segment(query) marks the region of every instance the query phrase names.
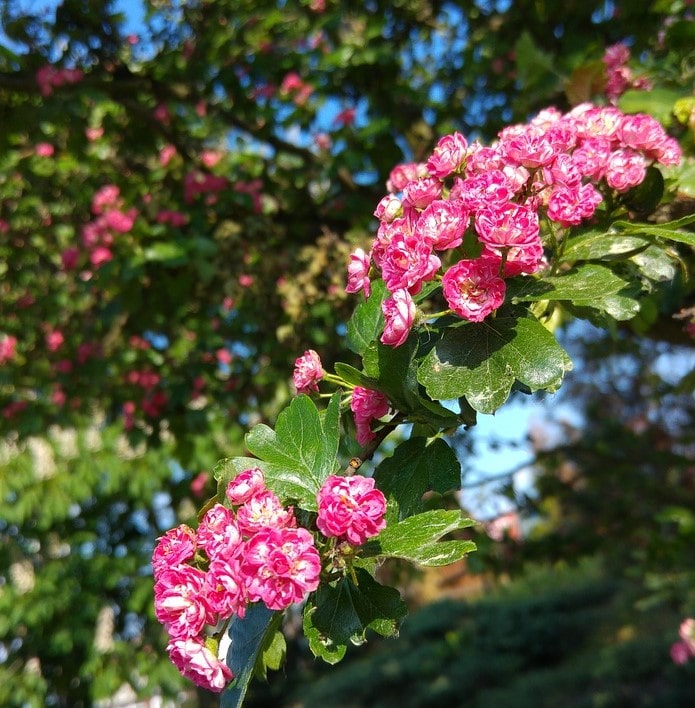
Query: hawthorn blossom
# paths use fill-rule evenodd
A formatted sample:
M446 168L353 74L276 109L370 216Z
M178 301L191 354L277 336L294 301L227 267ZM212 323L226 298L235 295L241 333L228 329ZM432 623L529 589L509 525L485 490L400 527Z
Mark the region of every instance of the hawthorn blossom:
M17 338L11 335L0 336L0 364L4 364L14 358L16 352Z
M277 496L271 491L266 489L256 493L237 510L236 521L241 532L245 536L251 536L267 528L272 527L277 529L295 527L296 523L292 507L285 508Z
M317 527L326 536L348 541L351 545L358 546L363 544L370 538L378 535L385 527L386 499L382 492L375 488L375 479L358 475L347 477L332 475L326 479L317 495L318 510Z
M228 483L226 490L226 498L234 505L240 505L249 501L253 496L266 490L265 482L263 473L261 469L257 467L253 467L241 472Z
M220 619L226 619L234 615L243 618L246 612L247 598L245 579L240 569L240 558L214 557L211 562L206 575L204 591L209 605L212 611L219 615Z
M473 260L461 260L444 274L442 282L444 296L452 310L461 317L467 320L475 322L481 322L491 313L498 309L503 303L506 289L505 282L499 275L500 261L487 258L481 258Z
M429 174L425 163L402 163L395 166L391 171L387 180L386 187L388 192L393 193L401 191L408 183L419 179L425 177Z
M41 142L43 143L38 143L35 147L35 155L42 157L50 157L54 155L55 149L53 145L49 143Z
M645 179L647 162L643 155L636 151L629 148L622 148L612 152L608 161L605 174L605 179L609 186L619 192L624 192L642 183Z
M432 154L428 159L426 163L428 171L433 177L444 178L455 172L460 172L464 166L467 154L468 144L464 136L457 132L452 133L454 134L444 136L440 138Z
M390 406L387 398L381 393L377 391L356 386L353 390L350 406L354 416L357 429L357 442L364 447L376 437L371 428L371 421L383 417L389 412Z
M547 214L550 219L559 223L564 227L580 224L585 219L591 217L602 200L602 196L590 182L582 186L572 187L560 185L552 190L548 205Z
M389 291L394 292L399 289L406 288L411 294L415 294L421 290L423 282L433 279L441 265L440 259L432 253L432 245L416 235L404 232L400 232L395 234L385 250L381 264L382 277Z
M411 329L416 312L416 307L409 292L404 289L399 289L383 302L381 306L385 319L385 327L380 339L382 343L395 347L399 346L405 342Z
M554 160L557 154L554 146L548 138L546 133L543 129L529 127L526 131L503 142L502 148L507 158L526 168L533 169L546 166Z
M232 511L218 503L207 511L201 520L197 532L197 546L205 551L210 559L219 556L226 558L232 558L239 552L242 541L241 531L235 519Z
M403 207L407 210L423 210L432 202L441 197L443 189L443 184L439 179L431 178L423 178L408 183L403 189Z
M214 692L221 692L234 677L231 671L205 644L200 638L176 638L171 641L167 648L171 660L183 676L193 681L196 685Z
M348 281L345 289L347 293L356 293L363 290L365 297L369 297L371 290L371 285L369 276L369 272L371 265L371 254L365 253L364 249L358 248L350 255L350 260L348 266Z
M270 610L282 610L294 603L303 601L307 595L318 587L321 568L320 556L314 544L314 540L310 532L304 528L284 528L271 527L258 531L246 544L244 555L241 564L241 570L246 580L248 595L250 602L262 601Z
M154 587L155 614L159 622L165 625L170 636L174 639L182 639L194 637L200 634L206 624L215 624L216 619L208 603L204 592L205 584L205 572L188 565L180 565L162 571L159 575Z
M468 225L470 214L462 200L435 200L427 206L418 219L415 226L415 233L437 250L445 250L455 248L461 244L464 233Z
M181 524L177 527L169 530L162 536L158 540L153 552L152 559L153 572L156 577L167 568L172 568L182 564L193 557L197 546L195 531L185 524Z
M299 394L308 394L313 391L317 392L319 389L318 384L323 378L324 374L320 357L316 351L311 349L305 351L303 355L299 357L295 360L295 366L293 374L293 382Z
M501 249L513 247L520 248L537 243L539 235L539 221L537 212L529 206L509 202L505 204L481 209L476 213L474 222L480 241L491 249Z

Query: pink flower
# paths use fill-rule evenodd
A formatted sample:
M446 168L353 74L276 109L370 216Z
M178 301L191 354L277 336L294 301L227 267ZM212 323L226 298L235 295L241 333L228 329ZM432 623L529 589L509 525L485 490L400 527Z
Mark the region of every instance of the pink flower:
M166 125L168 125L170 121L171 115L168 108L165 104L159 103L155 108L153 112L153 118L159 123Z
M173 639L167 647L171 661L183 676L193 681L197 686L220 693L233 678L231 670L212 653L200 638L187 638L185 639Z
M686 618L681 624L679 628L679 638L685 643L693 657L695 657L695 619L691 618Z
M105 211L107 207L115 206L119 201L120 189L115 185L109 184L102 187L93 195L92 202L92 212L96 215L100 215Z
M591 217L602 200L601 195L591 183L582 186L574 187L568 187L561 185L555 188L551 194L548 205L547 214L550 219L559 223L564 227L580 224L586 218Z
M316 351L310 349L304 352L304 354L295 360L295 366L293 376L293 382L298 393L303 393L308 394L312 391L318 392L318 384L323 378L324 374L320 357Z
M38 143L35 147L35 152L37 156L44 157L50 157L54 155L55 150L54 146L49 143L41 142L43 143Z
M609 158L605 174L606 181L610 187L620 192L624 192L644 181L646 174L646 168L647 164L645 158L638 152L629 148L623 148L612 152Z
M46 346L49 351L54 352L58 350L63 345L64 341L64 335L58 330L50 330L45 336L45 342Z
M120 233L127 233L132 229L137 213L136 209L131 209L126 213L116 210L109 210L104 215L104 220L107 227Z
M499 308L503 304L506 289L505 282L499 275L500 262L486 257L473 260L461 260L444 274L442 281L444 296L452 310L461 317L467 320L475 322L481 322L491 313Z
M154 587L155 614L159 622L165 625L170 636L175 639L190 638L200 634L206 624L215 624L216 619L208 604L204 593L205 583L205 573L198 569L187 565L180 565L162 571L159 575Z
M395 234L390 242L386 247L381 263L382 277L389 291L394 292L399 289L405 288L412 294L416 294L421 290L423 282L433 279L441 265L440 259L432 253L432 245L416 235L403 231Z
M11 335L0 336L0 364L4 364L14 358L16 352L17 338Z
M391 171L388 179L386 185L388 192L393 193L401 191L410 182L419 179L428 175L427 168L424 163L402 163L395 166Z
M93 142L97 140L102 137L104 133L104 129L101 127L89 127L85 129L85 135L88 141Z
M253 285L254 281L254 276L247 274L241 274L239 277L239 283L243 288L247 288Z
M403 215L403 207L400 199L393 194L389 193L382 198L378 204L374 212L374 216L381 221L390 223L396 218Z
M317 527L326 537L334 537L346 540L352 545L357 546L364 544L368 539L377 535L385 528L386 499L381 491L375 488L375 479L357 475L350 477L331 475L326 479L317 495L318 510Z
M160 165L166 167L177 152L175 146L170 144L166 144L160 151L159 156Z
M535 244L539 237L539 222L537 212L530 207L509 202L504 205L496 205L490 208L483 208L475 214L475 228L479 236L480 241L491 249L500 249L513 247L522 248L527 245Z
M670 655L673 662L677 665L683 665L687 663L692 656L688 646L685 642L681 641L673 643L670 649Z
M262 492L266 491L264 476L262 471L259 467L254 467L241 472L228 483L226 490L226 498L234 505L238 505L246 503L254 496Z
M337 114L334 120L334 124L341 126L349 126L353 124L355 119L356 111L354 108L346 108Z
M223 365L227 365L231 364L232 360L232 354L227 348L221 348L216 351L216 356L218 363Z
M255 534L247 543L241 566L241 570L246 578L249 600L253 602L261 600L270 610L282 610L297 602L304 600L307 595L318 587L321 568L320 557L311 534L304 528L273 528L264 529Z
M223 619L236 615L243 619L246 611L247 597L244 577L240 571L239 558L231 559L224 557L217 557L212 560L207 571L205 592L210 608Z
M453 134L444 136L438 141L433 153L427 161L426 165L429 172L433 177L444 178L453 173L461 171L465 163L468 147L467 141L463 135L455 131Z
M395 347L399 346L404 343L408 336L412 326L416 311L416 307L409 292L403 288L394 292L391 297L386 299L381 305L385 320L385 327L380 339L382 343Z
M432 202L441 197L443 189L443 184L439 179L433 178L423 178L408 183L403 189L403 206L405 210L423 210Z
M422 212L415 225L415 233L437 250L443 250L455 248L461 244L464 233L468 225L470 214L462 200L436 200L429 204L426 209Z
M62 266L65 271L70 271L76 269L78 265L80 254L80 250L74 247L70 247L61 252L61 258Z
M369 273L371 265L371 254L367 254L363 249L357 248L350 256L350 260L348 266L348 281L345 290L350 293L364 292L365 297L369 297L371 291Z
M258 492L238 508L236 520L239 528L244 536L251 536L267 528L287 528L296 526L296 522L292 508L285 508L279 499L272 491L266 489Z
M469 177L464 180L456 178L449 196L450 200L460 199L467 209L474 211L480 209L509 203L514 195L514 187L505 173L501 170L496 169Z
M354 416L357 429L357 440L360 445L365 446L375 439L375 435L371 429L371 421L383 417L389 412L390 406L387 398L381 393L377 391L356 386L353 391L350 406Z
M578 148L572 153L572 160L582 175L594 180L598 181L604 176L606 167L611 153L611 144L610 140L603 137L585 139Z
M548 139L546 131L539 128L529 128L521 134L513 137L503 143L503 149L507 158L527 168L532 169L543 167L551 163L556 157L556 149Z
M152 555L152 565L155 578L164 570L181 565L193 557L196 549L196 532L187 525L183 524L171 529L158 539ZM131 414L135 411L133 406Z
M204 150L201 154L201 160L203 164L206 168L210 169L219 163L223 156L223 154L219 151L208 150Z
M204 514L197 531L197 545L205 551L209 558L220 556L228 559L234 557L240 550L242 540L240 527L237 523L231 510L217 503Z
M192 479L190 486L191 492L194 496L198 497L202 496L204 492L210 477L208 473L204 471L202 471Z

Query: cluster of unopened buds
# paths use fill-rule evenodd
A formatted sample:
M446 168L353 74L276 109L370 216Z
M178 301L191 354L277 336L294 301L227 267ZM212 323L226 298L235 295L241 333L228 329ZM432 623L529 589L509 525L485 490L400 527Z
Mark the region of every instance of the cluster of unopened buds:
M492 147L469 142L458 132L441 138L427 162L403 164L392 170L387 186L389 193L379 202L375 214L380 223L370 252L358 248L349 258L347 292L370 294L372 278L380 276L390 293L382 304L385 321L381 342L394 347L404 344L414 323L449 313L479 323L504 304L507 277L540 272L548 263L546 250L551 250L561 241L564 231L592 218L603 201L609 210L619 195L644 182L649 164L676 165L682 156L677 141L667 135L658 121L645 114L626 115L616 108L581 104L565 115L553 108L544 110L528 124L505 127ZM449 310L432 314L419 313L414 299L429 281L439 281Z
M153 553L152 563L155 581L155 612L158 620L166 626L170 639L167 649L172 661L183 675L203 687L219 693L233 678L232 671L218 655L220 638L232 617L244 618L249 603L261 602L270 610L281 611L306 599L318 586L323 575L330 579L337 572L349 572L349 562L358 548L385 528L386 499L375 487L373 479L357 475L347 477L330 475L317 494L318 513L313 531L298 525L293 508L283 506L280 500L266 485L262 471L255 467L239 473L226 487L226 504L216 503L206 511L196 531L184 524L172 529L159 539Z

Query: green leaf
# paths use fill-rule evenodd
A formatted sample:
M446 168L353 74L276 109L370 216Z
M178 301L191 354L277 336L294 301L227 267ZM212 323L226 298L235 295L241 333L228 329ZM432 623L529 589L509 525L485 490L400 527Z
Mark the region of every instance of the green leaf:
M592 230L579 236L570 239L567 243L562 256L563 260L572 263L577 261L606 260L625 257L649 246L649 240L638 236L609 232L602 230Z
M572 362L550 332L523 308L506 307L499 310L496 317L480 323L467 323L460 327L448 330L423 361L418 372L418 378L432 398L450 400L465 396L469 404L479 412L492 413L505 402L515 381L518 381L533 391L541 389L558 389L566 371L571 370Z
M394 498L398 503L400 518L411 516L422 511L424 507L422 497L424 493L431 490L442 494L460 487L461 466L452 448L442 438L437 438L428 445L426 437L413 437L398 446L392 456L383 460L374 473L378 486L386 496Z
M658 206L664 194L664 179L660 170L653 166L647 168L645 179L639 184L629 190L621 196L621 201L634 211L641 215L651 214Z
M673 280L676 276L678 259L677 255L672 254L658 246L650 245L648 248L632 256L630 260L635 263L643 275L651 280L659 282L665 282Z
M316 609L312 615L313 625L319 633L338 645L346 644L349 640L358 641L364 638L367 628L379 629L381 633L395 634L400 620L406 615L408 609L395 588L380 585L367 571L361 568L355 568L356 584L347 576L343 577L334 585L321 584L315 594Z
M613 226L622 228L629 233L633 233L644 234L661 238L695 247L695 233L682 231L681 232L680 228L695 222L695 214L690 214L676 220L659 224L643 223L637 223L625 221L617 221Z
M214 476L222 484L226 484L243 470L256 466L263 470L267 485L283 500L293 500L302 508L312 511L316 509L316 494L327 477L337 470L337 456L339 437L340 394L336 392L332 397L326 411L321 414L308 396L301 395L293 399L290 405L279 414L275 430L263 424L256 425L246 436L246 446L258 459L242 457L223 460L215 467Z
M315 606L308 602L305 606L303 620L303 628L304 634L309 644L309 647L315 657L320 658L328 664L333 665L342 660L345 655L347 648L346 644L337 644L333 641L319 632L313 624L312 617L315 610Z
M549 300L560 301L568 301L579 307L588 307L604 311L616 320L631 319L639 310L639 305L635 298L639 291L638 286L622 278L607 266L590 263L580 265L574 269L560 276L537 279L519 278L511 286L508 295L513 302Z
M671 124L674 105L678 99L687 95L681 91L657 87L648 91L640 90L628 90L619 99L618 106L624 113L649 113L667 128Z
M349 384L366 388L373 389L377 388L377 381L367 376L352 366L337 361L334 367L336 374Z
M283 613L270 610L262 603L253 603L248 607L244 620L235 615L230 622L227 632L231 642L227 654L226 663L234 675L235 679L221 697L220 708L241 708L255 669L257 659L268 638L276 632Z
M187 251L183 243L175 241L168 241L166 242L158 242L149 247L145 251L145 260L150 261L158 262L168 265L178 265L187 262Z
M384 325L384 320L381 305L388 293L383 280L376 280L372 285L372 291L369 298L365 301L361 301L357 306L348 324L347 333L348 344L351 350L358 354L362 355L370 343L378 338Z
M516 57L517 77L523 88L528 88L538 84L547 79L549 74L554 74L554 62L552 56L538 48L528 31L523 31L515 44L514 51Z
M442 566L458 561L477 548L473 541L454 540L440 541L445 535L474 525L475 521L464 517L460 511L452 510L432 510L409 517L396 524L391 524L384 529L375 541L369 542L365 547L365 553L372 553L381 557L397 557L422 566Z

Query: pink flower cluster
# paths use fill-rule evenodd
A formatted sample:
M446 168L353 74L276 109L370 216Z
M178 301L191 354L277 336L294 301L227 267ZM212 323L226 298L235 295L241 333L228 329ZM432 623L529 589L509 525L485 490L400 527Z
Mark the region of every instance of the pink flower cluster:
M627 64L630 59L630 49L625 43L617 43L607 48L602 59L605 66L606 76L605 95L614 103L627 89L648 90L652 88L651 82L645 77L633 77L632 71Z
M49 65L45 65L38 69L35 76L41 95L46 97L52 94L54 89L64 85L77 83L82 80L84 75L82 71L78 69L59 69Z
M90 262L96 269L113 259L112 249L116 234L124 234L131 231L138 213L134 208L124 212L119 188L115 185L109 184L102 187L93 195L91 209L96 218L83 226L81 234L82 245L88 250ZM76 264L77 258L73 249L68 249L62 256L63 263L66 270L72 269Z
M616 108L581 104L565 115L553 108L543 111L528 124L510 126L501 131L494 145L469 144L459 132L441 138L425 164L409 163L395 167L387 183L388 194L380 201L374 213L380 223L370 253L358 248L350 258L346 291L369 294L373 272L381 276L390 294L382 304L385 323L381 342L397 347L406 340L417 314L413 300L426 282L440 280L450 310L465 319L479 323L502 305L506 294L505 278L537 272L546 263L540 225L544 217L563 230L589 220L603 200L602 190L623 193L642 182L652 161L671 166L680 162L680 147L655 119L645 114L626 115ZM443 260L451 261L450 251L459 259L445 270Z
M184 201L189 204L193 202L198 195L202 194L206 194L206 204L212 204L217 201L218 193L229 187L229 181L224 177L211 174L196 170L186 174L184 178Z
M158 620L165 625L170 637L168 648L172 661L182 673L197 684L213 691L221 691L232 678L232 673L210 648L210 641L205 641L205 627L214 628L235 615L244 618L248 602L262 602L271 610L282 610L303 599L318 586L321 563L311 532L297 526L292 508L284 508L274 493L267 489L261 469L251 468L241 473L228 484L226 495L232 508L217 503L206 512L196 532L184 524L169 531L158 540L152 559L154 577L155 611Z
M695 619L691 618L687 618L681 624L679 628L679 636L680 640L671 646L670 653L673 662L679 665L684 665L691 659L695 658Z

